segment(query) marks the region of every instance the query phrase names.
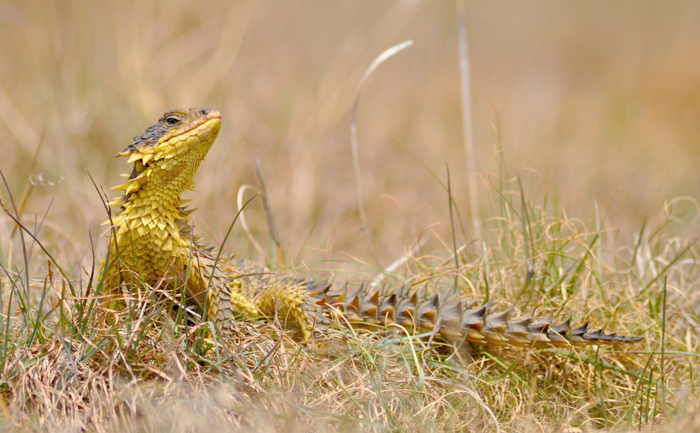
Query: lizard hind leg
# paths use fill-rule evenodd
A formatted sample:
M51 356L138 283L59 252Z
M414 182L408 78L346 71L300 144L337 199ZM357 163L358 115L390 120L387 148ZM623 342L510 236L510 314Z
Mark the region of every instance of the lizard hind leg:
M278 317L285 328L293 327L299 330L304 341L312 339L318 305L310 298L306 283L290 278L285 278L279 281L264 287L255 297L254 302L260 313L271 319Z

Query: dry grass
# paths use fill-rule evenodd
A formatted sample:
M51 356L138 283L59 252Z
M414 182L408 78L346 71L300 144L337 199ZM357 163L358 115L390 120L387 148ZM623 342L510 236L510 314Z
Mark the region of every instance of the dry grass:
M298 345L289 334L270 324L241 322L237 339L222 341L213 333L211 325L183 317L172 294L137 285L127 311L108 311L98 303L101 284L98 274L90 283L62 278L55 271L34 279L39 259L28 259L29 268L3 269L5 287L2 358L6 424L18 431L57 427L101 431L249 429L277 431L318 430L490 430L549 431L561 425L620 429L651 425L693 409L698 398L697 361L700 351L697 335L698 273L695 239L668 236L671 215L642 232L639 243L608 258L602 252L602 231L587 231L584 225L561 214L551 214L543 203L524 201L520 194L503 189L493 201L502 205L502 216L488 221L492 235L484 252L481 243L460 248L456 269L448 247L412 255L400 271L388 275L392 283L426 284L430 290L452 290L456 274L459 287L468 297L488 297L502 304L514 303L520 308L601 324L622 334L644 336L646 340L624 351L604 347L585 350L482 350L471 353L419 338L401 329L361 334L337 328L308 347ZM662 281L667 281L668 299L663 303ZM665 334L662 338L664 307L666 316Z
M455 10L452 2L352 2L306 5L276 2L100 2L19 1L0 4L0 167L10 185L0 196L9 213L0 215L0 251L2 302L0 421L4 430L176 431L257 430L393 430L552 431L563 426L598 429L698 430L699 282L697 223L700 54L697 7L692 3L588 2L584 5L492 2L467 6L478 167L485 239L473 243L458 214L450 225L443 161L449 161L455 210L467 210L461 127ZM154 295L138 297L117 322L89 296L99 288L99 276L89 277L102 256L104 210L85 170L101 185L112 185L125 167L111 158L167 108L210 105L224 113L224 130L198 175L196 231L218 243L233 217L238 186L254 182L254 158L260 158L288 265L308 275L367 280L423 239L427 241L386 279L451 290L456 277L465 295L585 321L646 339L628 350L530 351L498 350L469 355L398 332L357 335L337 328L315 348L303 347L274 324L242 323L238 341L219 341L208 326L196 326L176 314L173 303ZM359 81L374 56L406 38L416 45L380 68L367 83L357 115L359 152L369 234L377 248L378 263L359 227L349 148L350 107ZM242 256L275 261L275 252L259 254L237 226L227 248ZM257 201L246 214L253 235L265 246L268 225ZM27 232L15 230L10 192L22 210ZM664 279L667 283L665 346L661 345ZM453 232L461 249L454 266ZM42 252L27 233L34 233L47 250Z

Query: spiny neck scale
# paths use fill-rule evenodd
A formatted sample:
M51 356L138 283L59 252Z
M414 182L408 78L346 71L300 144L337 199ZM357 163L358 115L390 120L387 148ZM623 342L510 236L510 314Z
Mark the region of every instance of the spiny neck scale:
M119 250L119 260L132 270L154 278L162 277L182 254L181 250L189 248L189 241L186 221L188 213L182 206L181 193L194 187L194 175L213 143L220 129L221 117L219 112L206 108L191 108L187 110L173 110L168 112L143 134L134 138L134 142L117 156L129 157L128 163L134 163L132 174L123 176L128 178L127 182L112 189L125 191L123 195L108 204L122 208L120 213L112 220L116 232L111 242L115 250Z

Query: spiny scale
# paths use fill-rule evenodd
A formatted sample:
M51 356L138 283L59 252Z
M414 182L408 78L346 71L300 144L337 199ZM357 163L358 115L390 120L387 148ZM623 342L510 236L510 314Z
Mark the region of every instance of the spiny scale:
M394 323L419 332L435 332L446 341L453 343L489 344L539 348L546 347L563 347L598 344L631 343L641 341L640 337L625 337L614 334L604 334L602 330L591 331L587 324L572 330L569 320L554 326L551 317L536 320L530 315L512 318L513 307L500 312L492 312L491 303L475 307L476 301L468 302L436 292L429 296L425 296L425 289L419 293L404 286L395 291L384 288L380 290L363 285L355 289L348 289L347 285L340 290L333 291L327 287L322 290L310 293L318 305L331 307L342 314L352 325L358 326L363 323L386 326Z
M208 311L208 316L224 334L235 332L231 322L239 318L263 316L280 319L284 325L298 328L306 341L312 337L315 329L323 328L333 316L342 316L341 322L356 327L397 324L418 333L434 332L445 341L529 347L565 347L571 345L629 343L641 340L590 330L587 324L572 330L569 321L554 326L550 318L536 320L530 316L511 318L512 309L492 313L491 303L480 306L438 292L427 295L425 287L419 292L405 285L395 289L379 289L364 285L354 288L347 285L333 288L326 282L305 281L289 276L278 276L259 264L219 254L218 250L191 233L187 222L192 211L183 207L182 192L193 189L195 172L218 134L221 118L218 112L205 108L169 111L119 155L135 165L126 183L114 188L125 193L109 203L121 210L112 220L110 258L101 265L107 268L107 286L111 293L117 292L138 274L151 284L161 284L163 280L179 293L178 285L187 280L186 301L193 306Z

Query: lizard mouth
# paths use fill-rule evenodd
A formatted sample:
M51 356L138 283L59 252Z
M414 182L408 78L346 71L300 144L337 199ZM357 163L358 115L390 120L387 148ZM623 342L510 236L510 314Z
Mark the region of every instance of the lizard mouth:
M167 133L160 139L158 144L169 141L172 138L190 134L194 131L201 130L203 126L210 125L212 128L214 124L220 126L222 116L219 111L207 108L190 108L188 113L196 113L200 116L184 124L178 128L174 128L171 132ZM187 113L187 110L182 112ZM167 115L165 118L167 121Z

